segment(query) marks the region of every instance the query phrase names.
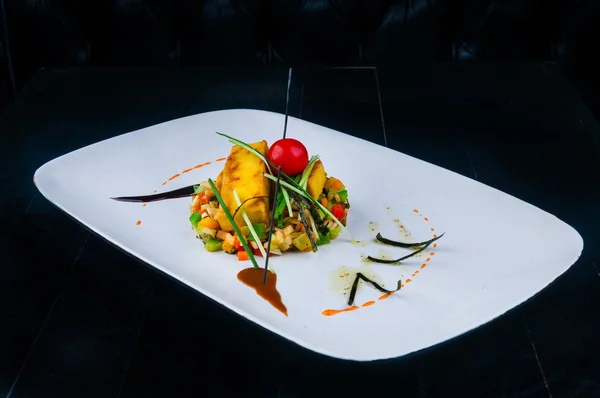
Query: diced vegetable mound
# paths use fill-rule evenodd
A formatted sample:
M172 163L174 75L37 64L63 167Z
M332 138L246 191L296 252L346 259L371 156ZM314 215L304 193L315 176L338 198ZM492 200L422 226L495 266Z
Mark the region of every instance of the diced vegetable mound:
M332 218L326 215L321 210L317 211L324 222L320 229L313 225L314 219L308 216L309 212L304 209L310 231L306 230L300 218L297 205L291 200L291 214L281 191L278 196L275 222L270 250L271 254L279 255L288 251L311 251L311 243L308 234L312 234L314 240L318 246L327 244L340 235L341 228ZM212 252L219 251L224 251L231 254L237 254L240 260L247 260L248 256L241 244L239 238L234 231L226 231L221 228L216 216L219 211L220 205L208 182L202 182L196 189L190 208L190 222L198 238L202 240L207 250ZM307 182L310 194L334 215L345 226L349 207L348 194L342 181L333 177L327 177L319 160L315 165ZM261 255L259 243L266 252L268 245L269 224L263 222L251 225L261 242L256 242L247 225L241 225L240 230L250 246L254 255ZM320 193L315 192L315 187L321 187ZM241 212L236 208L230 208L231 213L237 210Z

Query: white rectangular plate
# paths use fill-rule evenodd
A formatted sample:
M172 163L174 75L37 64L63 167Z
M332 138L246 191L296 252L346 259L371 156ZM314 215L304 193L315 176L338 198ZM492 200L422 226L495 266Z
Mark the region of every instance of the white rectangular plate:
M311 155L319 154L328 173L341 179L348 189L351 206L347 227L359 244L355 244L344 234L315 253L290 253L270 259L278 276L277 287L288 310L288 318L236 279L237 272L251 265L225 253L208 253L192 231L188 220L189 198L142 204L117 202L109 197L149 194L191 185L217 176L225 162L215 160L228 156L232 144L214 132L219 131L251 143L264 139L270 144L282 136L283 115L255 110L226 110L185 117L122 135L80 149L50 161L37 170L33 180L42 194L59 208L107 240L252 321L304 347L329 356L351 360L368 361L401 356L456 337L491 320L529 299L567 270L579 258L584 241L574 229L552 215L511 196L453 172L375 144L291 117L288 123L288 136L302 140ZM411 250L384 246L373 241L377 231L390 239L420 241L445 232L436 246L398 266L364 262L367 255L397 258ZM402 278L404 289L382 301L382 293L362 282L355 301L359 309L330 316L322 315L325 309L347 309L347 289L352 281L352 269L375 277L390 290Z

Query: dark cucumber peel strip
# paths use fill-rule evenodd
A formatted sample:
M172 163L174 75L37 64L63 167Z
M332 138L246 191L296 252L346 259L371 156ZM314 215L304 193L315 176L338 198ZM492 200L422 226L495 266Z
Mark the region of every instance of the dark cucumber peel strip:
M358 285L360 279L372 285L381 292L390 294L399 291L401 288L401 279L397 283L397 289L392 291L385 289L375 282L369 279L359 272L357 273L351 289L348 301L348 305L351 306L353 305Z
M424 245L423 247L403 257L394 260L390 260L375 258L368 255L367 259L374 262L388 264L395 264L414 256L425 250L434 242L442 237L446 233L442 233L441 235L428 241L417 244L411 244L411 246L420 245Z
M290 196L295 203L298 208L299 214L307 235L311 244L312 251L315 252L319 249L318 248L313 236L312 237L312 232L309 226L305 216L303 206L297 195L295 193L289 192Z
M431 243L432 242L431 240L423 242L417 243L407 243L395 241L388 239L384 237L379 233L376 236L376 240L382 243L398 247L407 248L409 248L417 246L427 245Z
M307 199L301 196L299 197L302 202L308 209L315 222L316 225L319 231L322 235L326 235L329 230L324 224L324 219L319 215L319 210L314 203L311 202Z

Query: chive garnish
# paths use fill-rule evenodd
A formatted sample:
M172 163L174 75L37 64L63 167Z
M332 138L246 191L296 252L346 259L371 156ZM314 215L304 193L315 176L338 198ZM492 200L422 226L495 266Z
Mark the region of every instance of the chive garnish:
M371 280L363 275L362 273L358 272L353 283L350 293L348 301L348 305L352 307L358 286L359 280L360 279L373 285L375 288L384 293L391 293L399 291L401 288L401 279L397 283L397 289L392 291L386 289L382 287L374 281Z
M274 196L275 200L273 201L271 218L270 223L268 239L267 246L267 255L265 259L265 268L263 276L263 286L266 282L268 268L268 264L270 256L272 238L273 234L273 227L274 221L275 209L277 205L276 203L276 199L278 195L278 190L280 187L281 167L282 166L278 167L277 180L275 186L275 191Z
M282 186L280 186L288 211L289 215L289 217L292 217L293 211L289 195L288 191Z
M242 205L239 205L234 212L232 216L234 219L238 212L246 202L250 201L250 200L263 198L272 199L272 197L268 196L257 196L246 199L242 203Z
M441 238L444 234L443 232L441 235L426 242L423 242L424 246L418 250L415 251L407 255L397 259L393 260L389 260L376 258L369 256L366 258L369 260L380 263L391 264L397 263L404 260L416 255L417 254L427 249L432 243Z
M258 246L259 250L264 257L266 257L266 253L263 247L256 231L249 217L242 207L241 212L243 218L246 223L251 235L254 239ZM233 195L236 202L240 207L243 205L235 189L233 189Z
M315 164L319 159L319 157L317 156L312 156L308 163L306 168L305 169L299 182L299 185L304 189L308 188L307 187L307 182L311 172Z
M209 177L208 181L213 191L225 214L229 220L238 236L238 237L244 248L248 254L249 258L253 264L254 268L259 269L259 267L253 254L239 228L235 222L221 196L213 182Z

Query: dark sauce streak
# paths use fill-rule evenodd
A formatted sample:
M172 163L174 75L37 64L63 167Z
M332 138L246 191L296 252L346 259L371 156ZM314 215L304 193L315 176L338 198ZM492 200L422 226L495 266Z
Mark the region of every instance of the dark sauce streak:
M111 199L118 201L127 202L145 203L159 201L169 199L173 199L187 197L191 196L194 192L194 185L186 187L180 188L172 191L164 192L150 195L140 196L118 197L112 197Z
M259 268L246 268L239 272L237 275L238 280L255 290L257 294L268 302L274 307L280 311L286 316L288 315L286 306L283 304L280 293L276 290L277 275L268 270L265 283L263 285L263 269Z

